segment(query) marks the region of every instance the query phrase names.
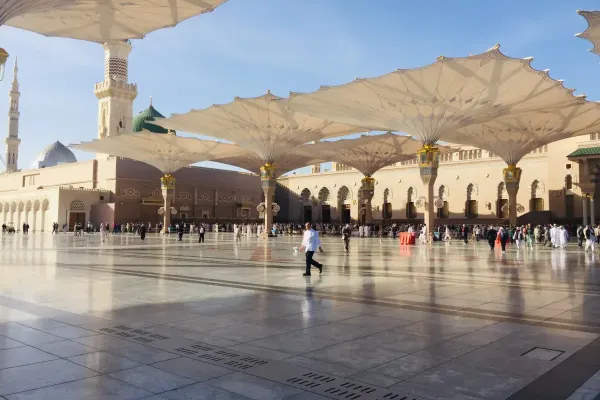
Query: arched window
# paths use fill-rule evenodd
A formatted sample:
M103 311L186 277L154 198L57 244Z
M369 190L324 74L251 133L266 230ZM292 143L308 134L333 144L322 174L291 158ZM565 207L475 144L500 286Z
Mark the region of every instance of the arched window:
M530 211L544 211L544 206L543 199L540 194L541 190L541 185L538 180L534 180L531 185Z
M301 194L301 198L303 202L309 202L311 198L311 193L309 189L306 188L302 190Z
M389 200L390 196L390 189L386 188L383 193L382 219L391 219L392 217L392 205Z
M413 219L417 217L417 213L415 204L414 203L414 198L417 196L413 187L412 187L408 189L407 193L406 214L406 218L411 219Z
M323 203L328 202L330 198L330 192L327 188L323 187L319 192L318 197L319 201Z
M465 217L470 218L478 218L478 206L477 201L472 198L476 192L476 188L472 183L467 186L467 199L465 203Z
M505 219L509 217L508 201L507 197L506 186L504 182L500 182L498 185L497 190L496 212L496 216L499 218Z
M565 189L568 190L572 190L573 184L573 180L571 175L569 173L565 178Z
M340 218L342 223L349 223L351 218L351 207L349 203L350 197L350 191L346 186L342 186L338 191L337 195L338 201L338 206L340 210ZM348 202L348 204L345 203Z
M342 203L348 200L350 200L350 194L349 190L346 186L342 186L338 191L338 201Z
M441 203L443 207L438 207L437 210L437 217L440 218L448 218L449 216L449 204L447 200L447 189L445 185L441 185L438 190L438 198L444 203Z

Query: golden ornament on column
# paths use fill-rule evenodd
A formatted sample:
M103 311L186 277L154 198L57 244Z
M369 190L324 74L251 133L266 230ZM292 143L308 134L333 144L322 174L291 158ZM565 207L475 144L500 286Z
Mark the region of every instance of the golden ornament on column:
M166 174L161 177L161 188L164 189L174 189L176 180L173 176L172 174Z
M1 48L0 49L0 81L2 81L4 76L4 72L6 63L8 59L9 55L5 49Z

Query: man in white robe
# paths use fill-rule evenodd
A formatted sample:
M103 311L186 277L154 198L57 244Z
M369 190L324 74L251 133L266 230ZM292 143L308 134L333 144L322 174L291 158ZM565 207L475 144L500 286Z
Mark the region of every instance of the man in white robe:
M568 242L568 233L564 226L561 226L560 230L559 239L559 245L562 249L566 248L566 246Z
M364 231L365 237L370 237L370 227L371 226L367 225L364 227Z
M552 247L552 248L556 248L558 246L557 235L557 230L556 225L553 225L550 229L550 239Z
M363 237L364 235L364 228L361 224L359 227L359 237Z

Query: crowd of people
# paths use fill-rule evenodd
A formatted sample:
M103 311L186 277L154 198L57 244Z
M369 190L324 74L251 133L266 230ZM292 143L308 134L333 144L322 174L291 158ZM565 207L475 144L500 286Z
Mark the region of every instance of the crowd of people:
M564 225L558 226L554 224L533 226L529 224L517 227L507 226L458 224L454 225L436 225L431 233L424 224L408 224L388 223L366 224L316 223L310 228L322 235L341 235L347 249L351 237L360 237L397 238L400 232L413 233L420 243L427 243L431 241L451 242L457 240L467 243L471 240L476 241L487 240L492 249L499 244L504 252L506 244L512 244L518 249L531 249L536 245L546 246L558 249L565 248L571 239L576 238L578 247L595 252L596 244L600 244L600 226L582 226ZM235 240L240 240L242 236L251 237L261 237L264 233L264 226L261 221L253 221L245 223L229 222L202 223L181 221L174 221L167 229L168 233L176 233L180 241L185 233L199 234L199 241L203 243L205 232L219 233L232 232ZM71 228L75 236L99 232L103 242L109 234L128 234L139 235L143 240L147 233L155 233L164 232L162 223L129 222L122 224L118 223L111 226L108 222L101 223L98 228L89 222L87 224L77 223ZM269 233L273 235L302 235L306 231L303 223L274 223ZM2 224L2 233L15 232L10 225ZM58 234L60 228L58 223L52 223L52 234ZM22 231L25 235L29 230L29 224L23 223ZM62 232L69 232L69 226L63 223Z

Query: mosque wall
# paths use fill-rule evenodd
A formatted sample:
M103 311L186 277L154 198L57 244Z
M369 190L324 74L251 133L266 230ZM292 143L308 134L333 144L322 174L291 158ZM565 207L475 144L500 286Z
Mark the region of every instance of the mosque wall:
M502 171L507 165L492 153L478 149L464 147L459 151L442 159L434 189L434 195L444 201L444 207L437 211L439 223L465 223L490 222L506 218L508 197L503 180ZM599 137L593 141L587 136L565 140L541 147L523 158L518 165L523 170L517 199L519 216L528 217L535 211L552 211L552 218L562 220L582 218L581 194L577 186L578 178L578 166L565 157L581 146L599 146ZM288 213L281 218L298 222L305 219L306 208L310 208L309 214L313 221L321 221L323 217L323 205L330 207L331 222L340 222L343 208L350 208L350 215L353 220L358 220L360 205L358 197L362 174L353 169L342 171L330 171L318 173L295 174L280 178L279 183L288 189L286 198ZM374 220L387 219L405 221L423 219L423 208L417 208L413 219L407 211L412 203L424 198L425 193L416 161L412 160L379 170L374 176L376 180L375 193L372 202ZM391 203L391 214L384 215L385 202Z
M176 184L174 206L178 212L172 219L208 219L258 218L256 207L262 200L262 191L259 177L248 173L197 167L187 167L175 172ZM155 224L163 220L159 214L158 210L163 204L160 182L161 172L153 167L133 160L117 159L116 164L114 190L115 215L114 222L140 221ZM106 182L110 181L110 174L101 179Z

